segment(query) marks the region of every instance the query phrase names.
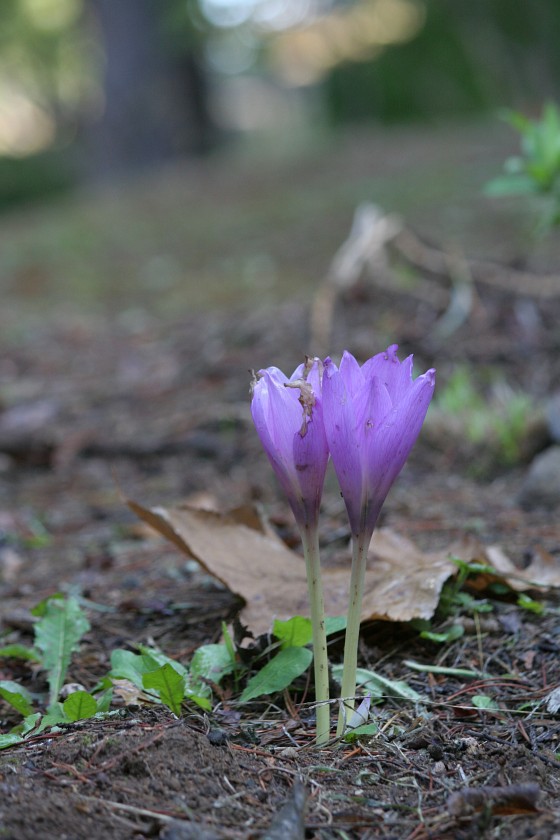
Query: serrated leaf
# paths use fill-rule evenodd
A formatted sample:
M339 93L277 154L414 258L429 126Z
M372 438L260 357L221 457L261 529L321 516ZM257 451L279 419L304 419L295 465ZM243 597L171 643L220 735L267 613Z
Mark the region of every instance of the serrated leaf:
M293 647L282 650L272 659L253 677L249 681L240 699L242 703L265 694L271 694L281 691L289 686L295 679L306 671L313 659L313 655L310 649L303 647Z
M68 720L73 722L84 719L91 718L98 710L97 702L94 697L85 691L76 691L69 695L63 703L63 710Z
M48 671L49 695L49 705L53 704L57 699L65 678L71 659L72 653L77 650L80 640L90 627L89 623L75 598L69 596L67 599L53 598L45 604L42 616L35 626L35 644L41 654L43 667Z
M0 681L0 696L10 705L24 717L28 715L32 714L32 696L25 688L14 681L6 680Z
M281 643L281 648L296 647L303 647L311 643L312 639L312 624L310 619L302 616L295 616L285 621L275 620L273 624L273 634Z
M40 654L34 649L20 644L11 644L0 648L0 657L13 658L24 660L40 662L41 658Z
M171 664L167 663L156 670L144 674L143 679L143 687L147 689L157 690L162 701L177 717L180 715L181 705L185 695L185 678L177 673Z

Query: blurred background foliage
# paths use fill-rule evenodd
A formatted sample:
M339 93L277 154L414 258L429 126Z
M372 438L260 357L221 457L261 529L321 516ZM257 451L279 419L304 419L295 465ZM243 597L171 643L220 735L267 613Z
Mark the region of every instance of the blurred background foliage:
M65 189L78 182L113 178L179 157L207 154L233 140L256 134L267 142L280 135L335 127L353 121L388 123L447 119L491 111L502 105L535 113L545 99L555 99L560 85L560 3L556 0L532 0L531 4L504 0L471 0L466 4L435 0L105 0L2 0L2 24L0 28L0 210Z

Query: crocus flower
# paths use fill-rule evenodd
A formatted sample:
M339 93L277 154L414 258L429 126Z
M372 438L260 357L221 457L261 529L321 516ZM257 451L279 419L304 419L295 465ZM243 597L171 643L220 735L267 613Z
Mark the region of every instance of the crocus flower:
M337 732L340 736L345 729L347 715L353 711L356 683L357 656L363 591L368 549L379 513L392 484L403 467L420 431L434 390L435 374L433 368L413 381L412 376L412 355L401 363L397 357L397 345L392 345L386 351L371 358L361 368L352 355L345 351L339 368L329 359L325 360L323 383L323 417L328 444L348 514L352 535L352 563L341 695L341 706Z
M353 536L369 533L370 538L378 515L390 488L403 467L421 429L434 389L436 372L432 369L412 381L412 355L401 363L397 356L397 345L392 345L386 351L371 358L361 367L351 353L345 352L339 368L329 359L325 360L325 370L323 388L323 415L327 441L348 514Z
M325 474L329 455L323 422L321 390L323 367L319 359L308 359L305 365L299 366L289 379L278 369L274 367L259 371L254 382L251 409L254 422L265 451L290 504L301 534L306 567L313 638L315 689L317 708L316 740L319 745L329 739L330 725L328 666L323 596L319 553L318 516Z
M323 424L321 391L322 365L319 359L309 359L305 365L300 365L289 379L277 368L271 367L258 372L253 388L251 411L256 428L266 453L290 504L299 527L316 526L329 453Z

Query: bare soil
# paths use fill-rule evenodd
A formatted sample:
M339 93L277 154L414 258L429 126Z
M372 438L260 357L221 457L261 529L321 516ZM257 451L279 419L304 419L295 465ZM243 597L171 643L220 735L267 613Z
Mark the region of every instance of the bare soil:
M115 706L115 717L67 725L0 752L0 836L17 840L44 838L287 838L378 838L406 840L497 838L546 840L560 833L560 722L545 700L560 683L558 602L554 591L533 595L547 607L542 615L520 608L512 592L484 592L492 611L460 614L466 635L447 645L423 639L411 626L376 622L363 629L359 663L393 679L404 679L431 702L418 708L391 698L374 709L379 735L318 750L313 745L313 689L306 678L282 695L239 708L233 686L226 684L213 714L188 706L179 720L160 706ZM1 642L32 642L31 606L57 590L88 598L91 629L71 666L70 679L90 690L108 670L111 650L149 641L186 663L198 645L220 639L222 621L235 617L240 601L203 574L172 546L148 533L126 508L124 494L147 505L200 500L226 508L248 502L259 503L287 543L297 547L297 533L252 428L248 407L248 370L273 364L291 370L309 348L309 311L320 280L285 299L243 287L226 303L165 311L151 306L153 290L126 293L112 309L110 289L102 288L104 315L71 292L72 308L43 277L21 288L4 265L7 292L0 316L0 592ZM538 405L560 387L560 295L546 300L479 285L468 317L448 338L435 340L434 328L448 306L451 284L425 274L420 279L445 293L422 299L402 286L384 288L366 274L337 300L332 333L333 356L347 348L363 358L397 341L403 354L414 351L418 372L434 364L443 385L459 364L471 363L481 390L493 376L530 394ZM520 506L519 494L531 457L552 442L537 421L513 463L505 465L494 451L453 434L425 432L386 503L382 522L427 549L444 548L465 533L476 534L485 544L499 543L521 568L539 551L556 563L560 554L560 530L555 509ZM186 182L215 206L219 220L246 207L258 192L258 181L223 166ZM294 243L304 266L326 265L343 237L337 211L326 212L320 260L311 243L297 236L302 217L295 213L285 241ZM327 481L321 538L326 552L347 550L347 524L333 477ZM368 137L360 137L326 159L332 175L357 181L367 159ZM1 659L0 678L17 680L36 693L45 692L45 675L24 661ZM277 230L270 219L244 247L252 254L273 253L281 276L283 265ZM484 672L484 680L411 671L408 660ZM477 144L454 152L459 163L486 160ZM319 168L309 162L296 173L316 192ZM0 731L7 733L19 718L0 700ZM283 190L290 167L285 163L265 185ZM434 165L437 155L424 137L419 154ZM503 256L503 218L496 218L497 256ZM478 708L471 700L479 694L492 698L492 708ZM448 615L434 617L435 630L449 626ZM331 661L341 661L340 639L332 645ZM422 231L438 242L440 230L428 226ZM478 233L491 242L487 218ZM401 148L410 156L414 145L405 137ZM402 182L407 170L392 162Z

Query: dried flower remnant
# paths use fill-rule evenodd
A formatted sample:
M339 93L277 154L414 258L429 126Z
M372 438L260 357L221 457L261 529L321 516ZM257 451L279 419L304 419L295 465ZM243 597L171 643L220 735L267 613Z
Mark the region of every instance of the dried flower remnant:
M290 504L301 534L306 566L312 625L316 698L318 703L317 712L317 743L324 743L329 737L330 722L328 700L328 666L318 536L318 515L329 454L323 421L321 392L323 369L320 359L307 359L305 364L298 367L289 379L278 368L272 367L259 371L253 383L251 409L254 422L265 451Z
M361 605L368 549L379 513L391 486L402 469L421 429L435 387L435 370L431 369L416 379L412 380L412 355L401 363L397 356L397 345L392 345L386 351L371 358L361 367L351 353L345 352L339 369L330 359L326 359L322 390L323 418L328 445L349 517L353 543L353 555L344 659L344 670L341 695L343 701L338 729L339 735L343 731L346 711L353 709Z

